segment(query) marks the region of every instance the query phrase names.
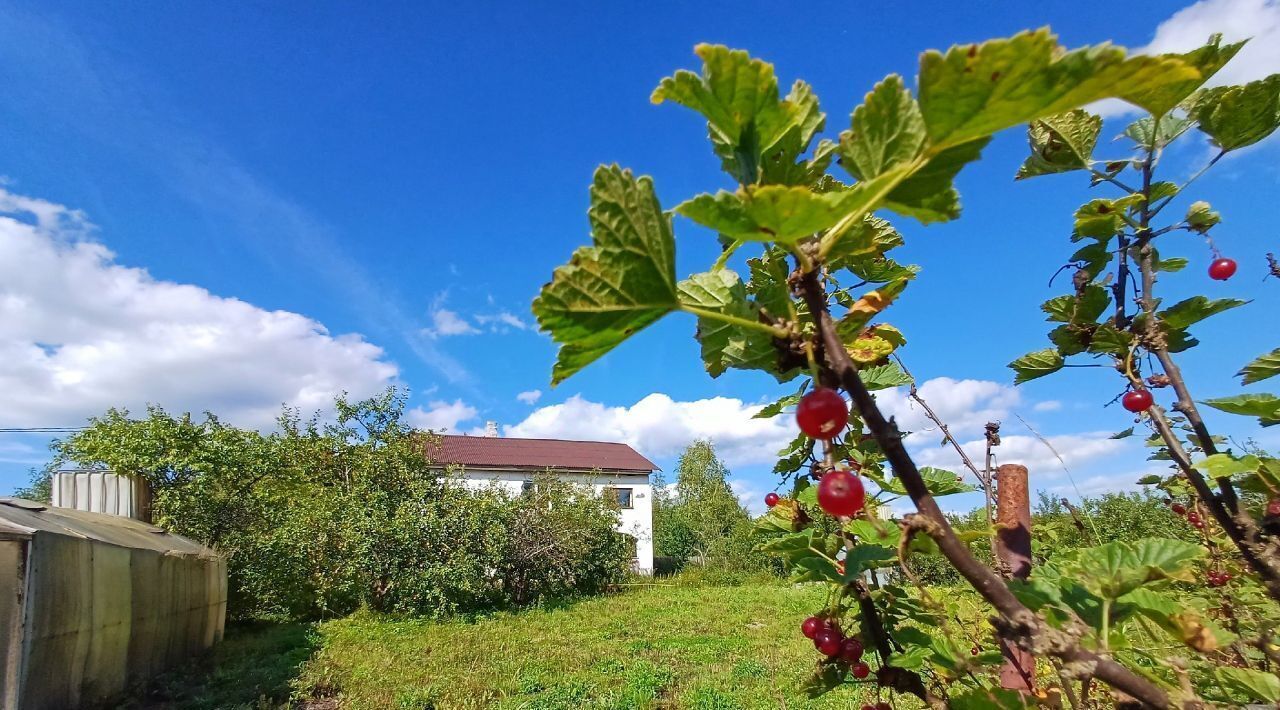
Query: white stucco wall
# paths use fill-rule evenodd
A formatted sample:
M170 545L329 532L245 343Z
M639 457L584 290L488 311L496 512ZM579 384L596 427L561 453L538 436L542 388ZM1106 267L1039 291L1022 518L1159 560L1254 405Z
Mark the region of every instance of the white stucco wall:
M633 537L636 541L636 570L647 575L653 571L653 537L652 516L653 494L648 474L611 473L607 472L573 472L556 470L556 478L580 485L590 486L599 494L605 487L631 488L633 508L621 510L617 531ZM463 472L462 482L469 487L500 486L515 496L521 492L524 481L532 480L534 474L528 471L474 468L469 466Z

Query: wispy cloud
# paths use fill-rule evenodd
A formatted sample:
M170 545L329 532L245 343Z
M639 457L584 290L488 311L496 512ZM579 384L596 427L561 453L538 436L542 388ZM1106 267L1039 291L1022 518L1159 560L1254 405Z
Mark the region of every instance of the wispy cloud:
M537 389L533 390L520 392L516 395L516 399L521 402L530 405L532 405L539 401L542 395L542 391Z
M256 175L252 169L195 126L199 122L177 111L155 92L135 68L116 60L112 53L93 46L55 22L7 4L0 4L0 76L9 102L58 124L63 124L164 178L181 197L236 226L229 234L245 250L284 273L302 267L352 308L365 330L377 336L399 338L418 359L452 383L470 387L468 369L425 336L410 312L339 244L334 228Z

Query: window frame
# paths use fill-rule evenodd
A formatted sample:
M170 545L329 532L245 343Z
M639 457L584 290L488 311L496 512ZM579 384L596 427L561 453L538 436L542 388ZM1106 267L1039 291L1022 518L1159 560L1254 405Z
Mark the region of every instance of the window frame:
M607 495L611 496L611 500L622 510L635 510L635 488L630 486L613 486L611 485L604 488ZM621 491L626 491L627 495L627 504L623 506L618 494Z

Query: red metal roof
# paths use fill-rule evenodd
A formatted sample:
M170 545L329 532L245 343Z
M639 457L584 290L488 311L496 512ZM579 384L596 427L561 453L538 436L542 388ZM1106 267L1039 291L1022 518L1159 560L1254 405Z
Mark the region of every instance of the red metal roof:
M429 446L427 452L434 463L473 466L542 470L549 468L579 470L591 470L595 469L641 473L648 473L658 469L656 465L624 443L565 440L443 435L439 437L439 444Z

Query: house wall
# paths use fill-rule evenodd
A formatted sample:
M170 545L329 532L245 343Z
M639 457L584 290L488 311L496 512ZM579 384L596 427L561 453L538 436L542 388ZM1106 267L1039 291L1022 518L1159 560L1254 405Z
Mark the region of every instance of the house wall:
M607 487L632 488L633 508L620 510L620 521L617 530L636 539L636 570L649 575L653 570L653 538L652 515L653 493L648 474L597 472L581 472L553 471L557 478L577 484L590 486L598 493ZM485 469L469 467L463 471L463 483L470 487L499 486L514 495L520 494L524 482L533 479L533 472L519 470Z

